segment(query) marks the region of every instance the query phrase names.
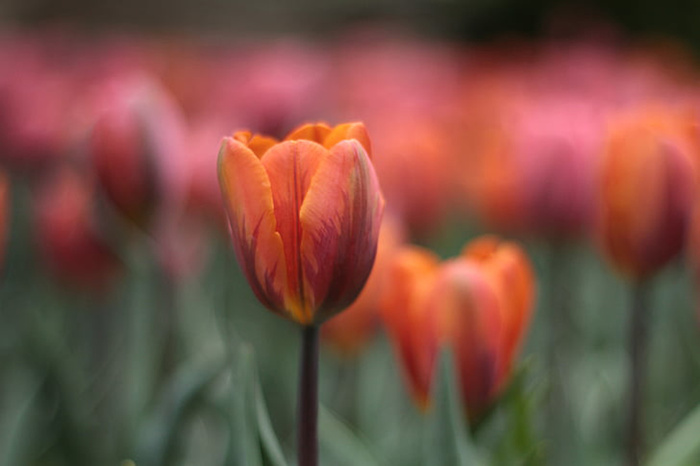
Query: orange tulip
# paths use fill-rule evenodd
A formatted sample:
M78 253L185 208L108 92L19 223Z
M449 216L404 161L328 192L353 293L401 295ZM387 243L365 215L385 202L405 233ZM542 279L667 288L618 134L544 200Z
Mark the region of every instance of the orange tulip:
M440 316L441 324L441 341L451 347L454 353L454 360L463 402L469 418L473 420L481 416L498 394L501 383L506 336L505 313L500 302L497 288L477 262L463 258L446 261L441 267L428 300L433 313Z
M415 247L406 247L396 253L386 286L382 309L384 319L395 346L412 392L420 408L425 409L430 403L430 388L433 376L435 359L440 345L446 345L452 348L461 391L468 417L472 420L478 419L499 396L507 382L522 339L530 321L534 302L534 277L528 258L518 246L491 236L486 236L469 243L459 257L440 263L432 253Z
M437 352L439 347L439 320L427 304L427 298L432 288L435 276L439 268L439 258L430 251L414 246L407 246L397 251L387 272L386 287L381 304L382 316L389 334L398 354L409 387L418 406L424 410L430 406L430 392Z
M393 255L402 241L404 236L398 222L390 217L385 216L380 230L376 258L372 271L363 290L355 301L348 308L325 323L321 330L321 338L339 353L345 356L354 356L363 349L375 333L379 319L379 309L381 297L387 281L386 277Z
M529 260L524 252L517 244L501 240L495 236L487 235L476 239L467 245L462 252L463 257L478 262L487 274L489 279L494 285L501 301L503 323L504 343L504 354L499 385L503 384L510 372L513 360L521 345L523 338L531 320L534 308L535 294L535 277Z
M255 294L267 308L303 325L319 324L352 303L366 282L374 262L384 202L369 154L369 139L362 123L352 123L331 128L324 124L306 125L294 131L282 142L241 131L224 139L219 154L219 179L230 224L233 244L239 262Z
M690 210L692 205L695 179L694 157L697 150L692 141L689 122L667 109L653 109L618 118L611 124L602 167L601 204L599 208L599 232L603 248L608 258L619 271L635 280L640 280L654 273L679 253L684 243Z

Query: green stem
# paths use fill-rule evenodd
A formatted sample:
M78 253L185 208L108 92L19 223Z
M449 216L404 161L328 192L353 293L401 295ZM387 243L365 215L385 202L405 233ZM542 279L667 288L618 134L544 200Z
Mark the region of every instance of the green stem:
M318 437L317 433L318 413L318 374L319 334L318 327L314 325L302 327L302 348L300 366L298 409L298 429L297 433L298 445L298 466L318 466Z

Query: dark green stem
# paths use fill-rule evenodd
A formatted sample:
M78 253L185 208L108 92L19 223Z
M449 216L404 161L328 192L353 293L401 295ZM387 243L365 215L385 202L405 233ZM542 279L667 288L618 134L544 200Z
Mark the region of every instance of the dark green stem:
M302 348L300 366L298 409L298 429L297 433L298 445L298 466L318 466L318 439L317 430L318 408L318 374L319 334L317 326L312 325L303 327L302 332Z
M647 357L649 313L646 290L643 283L636 283L633 289L633 300L629 324L629 359L630 366L628 396L629 402L627 440L627 466L637 466L641 464L642 453L644 448L644 425L643 410L644 386L646 375L646 361Z

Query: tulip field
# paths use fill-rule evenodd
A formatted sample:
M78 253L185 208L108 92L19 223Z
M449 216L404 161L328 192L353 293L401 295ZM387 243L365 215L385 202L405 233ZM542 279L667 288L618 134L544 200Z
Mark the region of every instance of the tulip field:
M322 42L289 36L244 39L78 32L54 27L0 32L0 466L590 466L692 466L700 464L700 69L690 51L672 41L617 35L459 42L370 27L339 31Z

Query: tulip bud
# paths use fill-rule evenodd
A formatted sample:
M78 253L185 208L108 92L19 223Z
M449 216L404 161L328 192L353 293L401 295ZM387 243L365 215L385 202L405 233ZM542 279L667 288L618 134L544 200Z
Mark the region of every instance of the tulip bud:
M439 258L431 252L415 246L405 246L396 252L388 269L384 294L381 303L382 317L401 364L409 387L418 406L422 409L427 409L430 404L430 392L436 358L439 346L439 317L428 305L427 300L439 267Z
M118 211L135 224L146 229L151 229L155 217L164 211L179 205L185 193L184 124L175 104L156 84L145 79L132 78L108 83L102 87L96 99L97 115L90 137L90 152L101 186Z
M35 201L35 216L36 238L40 252L50 269L58 279L70 285L98 290L105 289L120 267L120 263L98 221L95 191L89 179L72 169L63 167L57 170L40 188Z
M611 263L623 274L635 280L640 280L654 273L678 254L684 244L689 214L692 205L695 179L694 154L696 150L689 137L689 125L675 113L661 108L620 117L611 123L602 168L601 193L601 203L599 207L599 234L603 249Z
M292 132L288 138L281 142L243 132L224 139L219 154L219 180L230 224L233 244L238 260L256 296L269 309L303 325L319 324L352 303L364 285L373 265L384 204L375 173L366 148L358 139L343 139L335 144L335 133L349 134L343 124L327 133L321 124L312 132L311 139L295 139L299 133L307 134L303 128Z

